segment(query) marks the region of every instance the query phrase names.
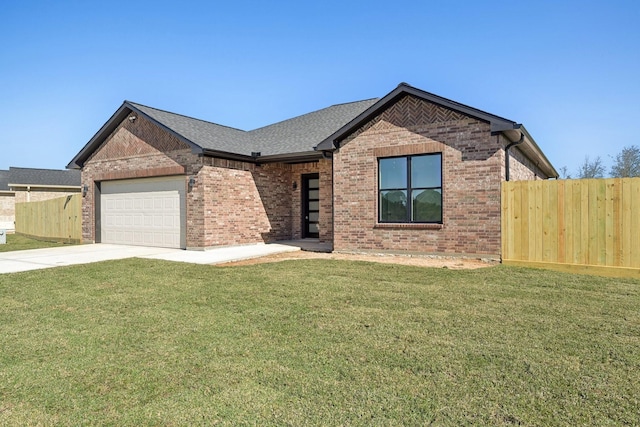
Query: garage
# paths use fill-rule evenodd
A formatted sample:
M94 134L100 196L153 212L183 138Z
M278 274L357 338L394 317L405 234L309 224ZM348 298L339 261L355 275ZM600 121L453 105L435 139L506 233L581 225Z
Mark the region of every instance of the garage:
M97 224L102 243L175 248L186 248L186 242L185 223L186 225L185 182L185 176L123 180L102 182L100 186L100 220Z

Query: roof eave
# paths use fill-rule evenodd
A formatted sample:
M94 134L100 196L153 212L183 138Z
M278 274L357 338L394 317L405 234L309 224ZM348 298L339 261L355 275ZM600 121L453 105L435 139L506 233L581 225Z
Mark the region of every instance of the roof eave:
M255 157L247 155L240 154L227 152L218 150L204 148L200 150L203 156L210 157L222 158L222 159L239 161L248 162L255 162Z
M516 123L512 121L492 114L416 88L405 83L401 83L392 91L341 128L321 142L314 149L324 151L332 151L339 147L340 142L352 132L385 109L390 104L400 97L406 95L412 95L417 97L460 112L464 114L492 124L492 126L504 126Z
M492 134L502 133L511 141L518 141L521 129L525 137L524 146L517 147L528 157L549 177L558 178L558 173L531 136L522 125L510 120L439 96L413 87L405 83L401 83L396 88L358 116L318 144L314 149L320 151L333 151L339 147L342 140L347 136L383 110L391 103L401 96L407 94L415 96L489 123Z
M131 111L126 102L124 102L120 107L86 144L76 155L66 167L68 169L80 169L83 167L84 163L99 146L103 140L115 130L122 120L126 118Z
M517 142L523 135L524 137L522 144L514 145L520 151L531 161L549 178L558 178L559 174L524 126L516 123L512 126L492 129L492 134L502 134L509 142Z
M270 155L257 157L256 161L260 163L273 163L277 162L286 163L295 163L300 162L315 161L323 158L322 152L318 151L308 151L306 152L293 153Z
M548 178L553 178L557 179L559 176L558 172L537 144L533 137L528 132L524 126L520 126L520 130L525 136L524 144L516 147L532 161L546 174Z
M127 101L124 101L120 107L79 152L66 167L68 169L81 169L84 165L84 163L95 151L117 128L124 119L132 112L142 116L146 119L150 121L176 137L190 146L194 154L202 153L203 149L198 145L148 115Z
M292 163L318 160L323 157L323 153L316 151L312 151L296 153L274 154L275 155L255 156L245 155L210 149L203 149L203 155L209 157L213 157L230 160L240 161L250 163L275 163L279 162L284 163Z

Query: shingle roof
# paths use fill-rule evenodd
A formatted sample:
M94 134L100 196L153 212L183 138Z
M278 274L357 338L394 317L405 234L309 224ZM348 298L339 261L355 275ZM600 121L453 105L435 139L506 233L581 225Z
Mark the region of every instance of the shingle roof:
M66 168L75 169L82 168L91 155L133 111L141 114L180 139L191 147L194 153L217 156L244 161L256 160L252 153L260 151L262 161L296 161L318 157L322 151L330 151L339 145L342 139L364 122L380 112L404 95L412 95L480 119L490 123L492 132L503 133L511 140L514 134L518 139L522 133L526 136L524 144L517 147L534 162L541 163L550 176L557 176L557 172L522 125L512 121L415 88L403 82L398 87L382 98L336 105L250 131L241 130L181 115L126 101L122 105L69 163Z
M250 155L251 149L245 145L249 143L246 138L247 132L237 129L161 110L131 102L125 101L125 102L174 132L202 148L211 149L233 153Z
M82 168L85 162L131 112L136 112L148 118L189 145L195 153L228 156L242 160L252 160L254 152L260 152L262 157L272 155L271 161L283 160L284 158L295 159L311 156L316 157L321 154L314 148L322 141L376 103L376 99L334 105L320 110L250 131L246 131L158 109L129 101L125 101L122 105L78 153L67 166L68 170Z
M81 186L81 176L79 170L62 170L40 169L28 168L10 167L8 174L8 183L19 185L36 185L59 186Z
M250 131L245 131L157 109L128 101L126 103L201 148L249 156L254 152L261 152L261 156L270 155L278 155L311 152L315 146L375 103L377 98L363 101L335 105L313 112Z
M8 184L10 180L10 178L9 180L10 175L9 171L5 170L0 170L0 191L8 191L10 190Z
M313 112L274 124L251 131L249 135L255 151L260 151L262 155L273 155L312 151L318 144L375 103L377 99L360 101L335 105Z

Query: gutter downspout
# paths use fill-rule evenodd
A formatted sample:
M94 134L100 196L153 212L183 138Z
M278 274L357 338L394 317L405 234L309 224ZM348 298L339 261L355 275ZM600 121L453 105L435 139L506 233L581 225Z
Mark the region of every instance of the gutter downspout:
M510 158L509 149L520 144L524 142L524 140L525 136L523 132L520 132L521 135L519 140L514 142L512 142L506 146L505 151L505 163L506 181L510 181Z

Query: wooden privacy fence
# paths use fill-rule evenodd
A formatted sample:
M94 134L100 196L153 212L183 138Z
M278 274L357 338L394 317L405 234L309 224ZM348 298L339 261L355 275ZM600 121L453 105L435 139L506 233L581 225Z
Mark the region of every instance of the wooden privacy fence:
M82 234L81 221L81 195L79 194L44 201L21 203L15 203L15 232L21 234L43 240L59 241L69 243L80 243Z
M602 179L504 182L502 188L502 257L505 264L549 266L570 271L582 270L601 274L640 277L640 178L624 178L620 179Z

